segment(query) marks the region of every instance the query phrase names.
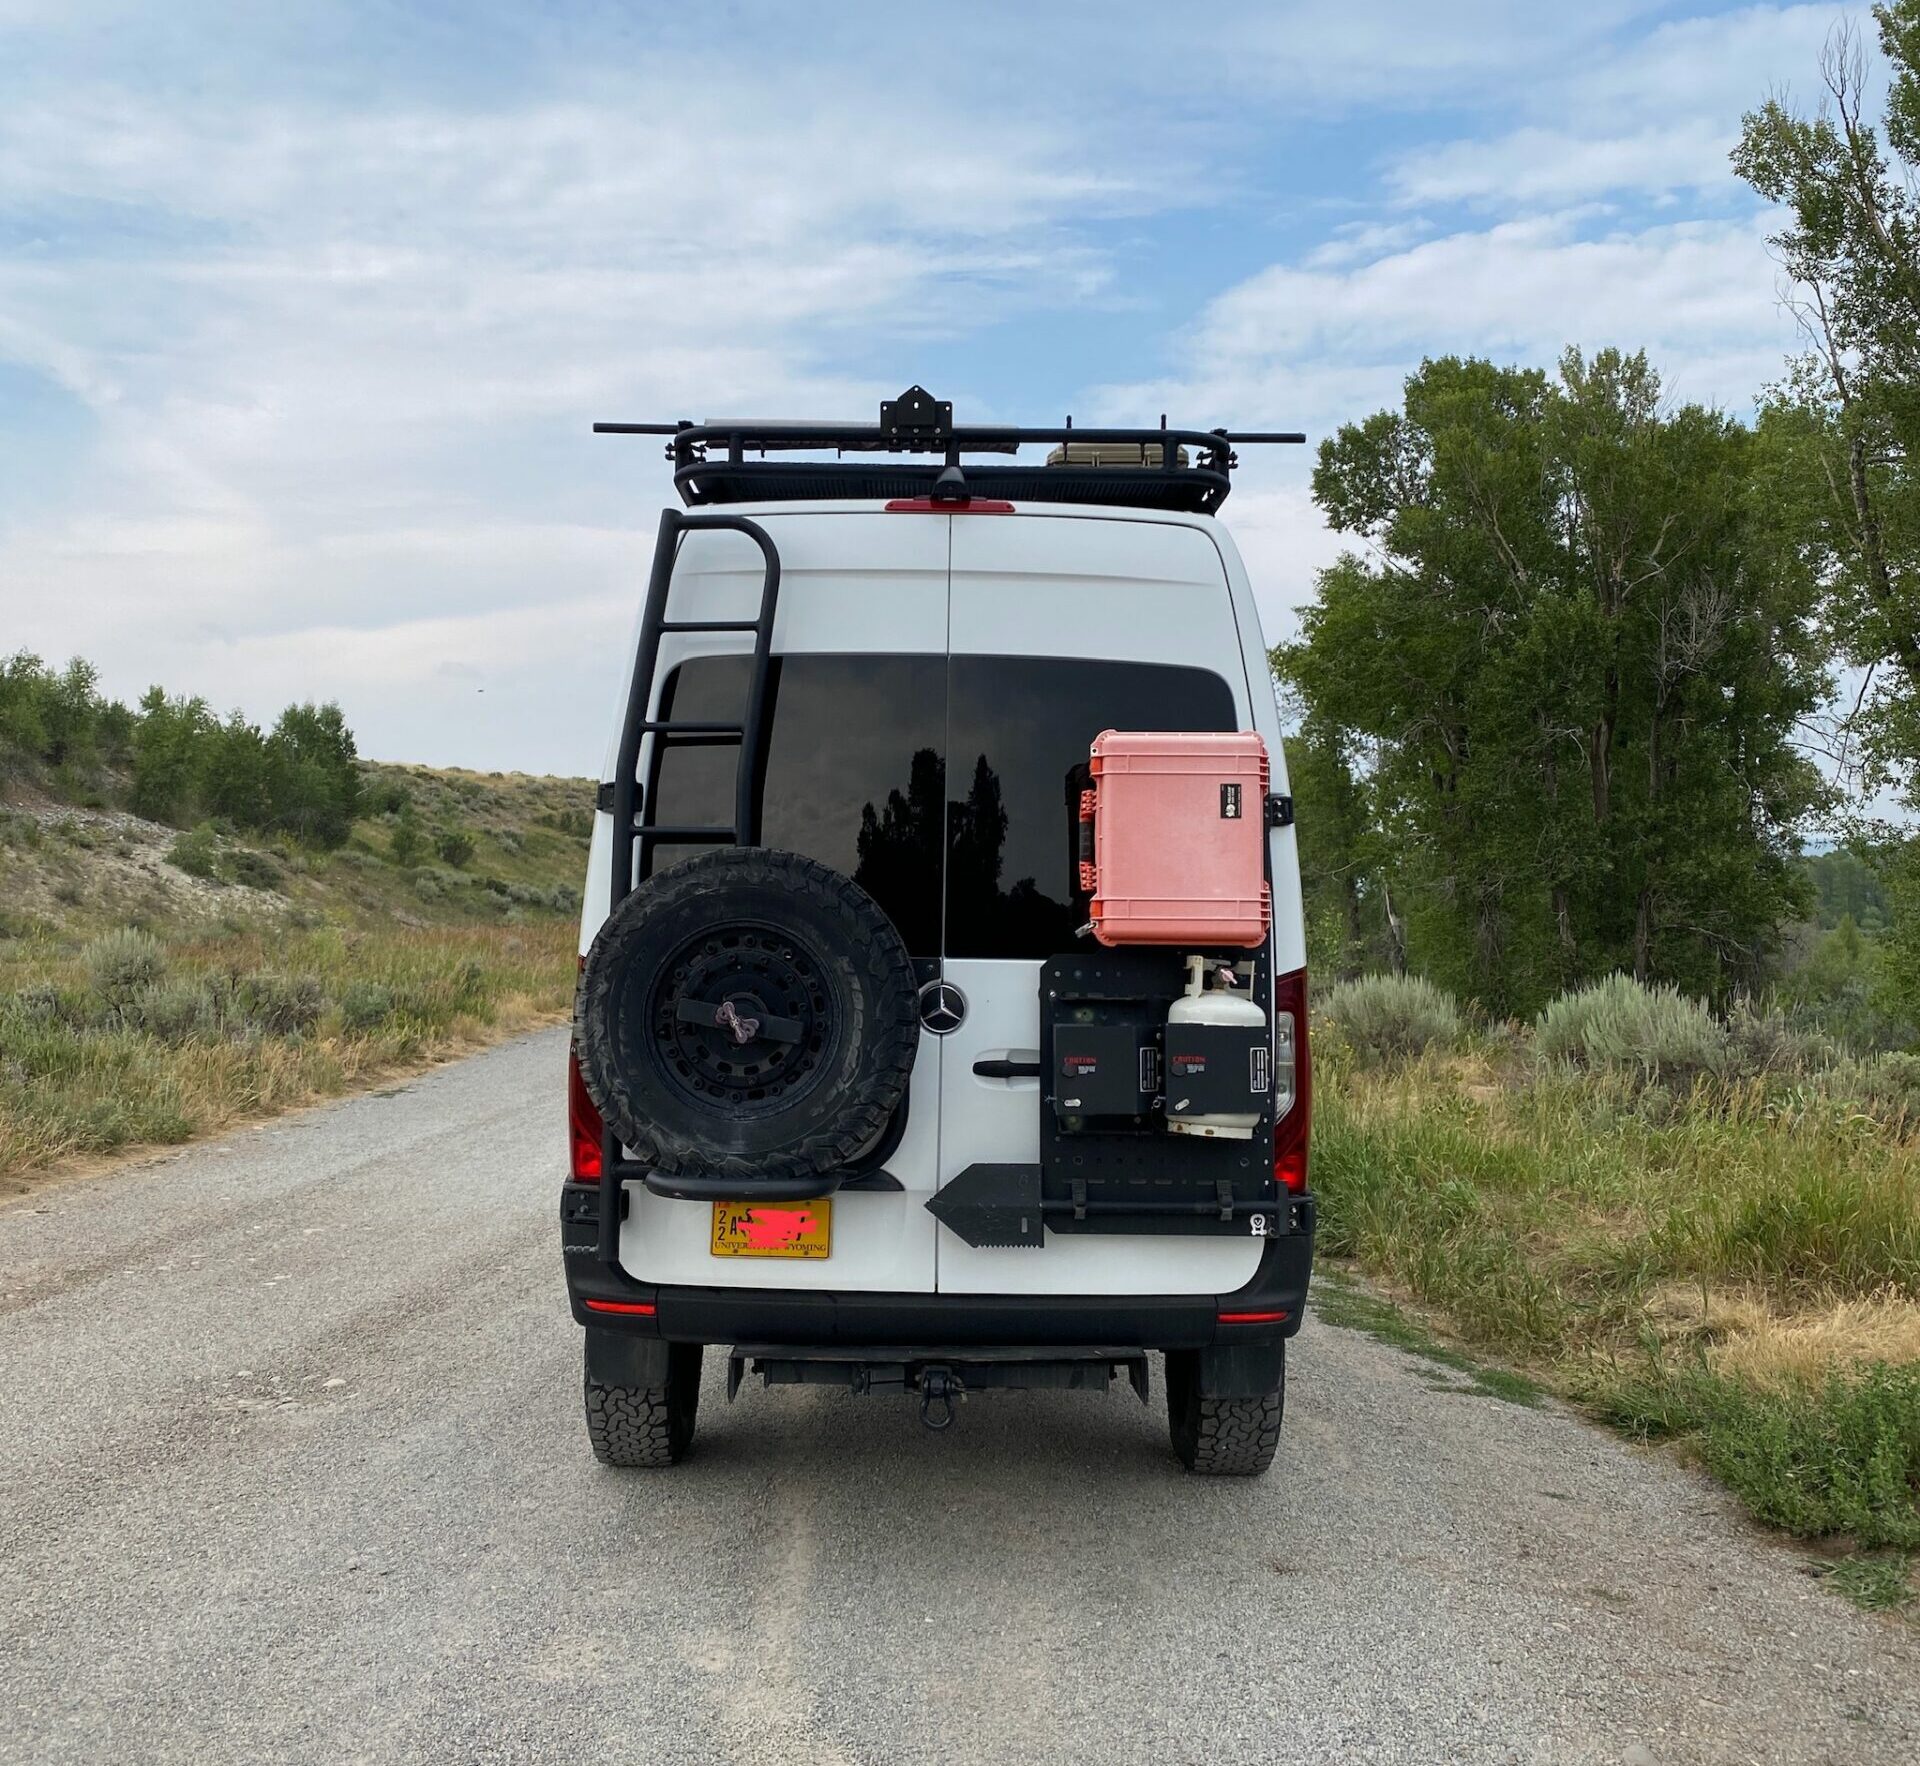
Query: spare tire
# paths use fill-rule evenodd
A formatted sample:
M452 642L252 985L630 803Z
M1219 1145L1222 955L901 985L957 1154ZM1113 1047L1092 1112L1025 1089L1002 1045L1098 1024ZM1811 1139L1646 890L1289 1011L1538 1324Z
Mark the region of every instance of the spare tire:
M912 964L893 922L865 890L841 873L793 852L727 847L693 858L638 885L606 919L585 960L576 1003L575 1028L583 1080L606 1121L641 1162L667 1177L755 1180L797 1180L830 1173L875 1142L904 1095L919 1035Z

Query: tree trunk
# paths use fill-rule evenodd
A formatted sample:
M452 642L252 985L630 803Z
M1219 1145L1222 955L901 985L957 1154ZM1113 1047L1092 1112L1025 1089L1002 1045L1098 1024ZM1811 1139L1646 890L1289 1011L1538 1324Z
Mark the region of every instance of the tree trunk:
M1634 979L1644 985L1649 981L1650 973L1654 894L1653 887L1649 883L1640 890L1637 901L1634 940Z
M1886 559L1881 527L1873 505L1867 473L1865 438L1856 433L1849 442L1849 485L1856 516L1871 598L1888 615L1896 660L1915 687L1920 687L1920 632L1902 626L1897 613L1897 598Z
M1570 982L1577 977L1579 962L1577 941L1572 924L1570 901L1565 885L1556 885L1552 892L1552 903L1564 964L1564 979Z
M1617 671L1609 666L1605 679L1605 707L1589 738L1589 749L1594 823L1603 827L1610 819L1611 797L1611 747L1618 717L1619 681Z
M1390 884L1382 878L1382 897L1389 941L1389 960L1392 972L1398 976L1406 973L1406 944L1404 923L1395 911Z

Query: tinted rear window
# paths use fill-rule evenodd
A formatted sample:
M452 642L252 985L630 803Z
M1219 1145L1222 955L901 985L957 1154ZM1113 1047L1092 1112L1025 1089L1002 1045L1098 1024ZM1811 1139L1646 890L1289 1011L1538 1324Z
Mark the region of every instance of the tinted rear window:
M939 863L944 731L944 658L925 655L795 655L774 658L761 836L766 845L802 853L859 880L892 917L914 956L937 956L942 882ZM661 756L653 821L683 825L731 824L737 747L674 747ZM694 658L671 673L663 690L662 717L736 723L744 713L750 673L749 657ZM655 869L683 860L699 849L660 847Z
M1239 728L1232 692L1224 678L1203 669L1076 659L954 656L949 672L948 745L953 781L949 794L946 954L953 957L1040 959L1083 944L1074 934L1086 920L1087 898L1077 895L1077 807L1090 744L1105 729L1223 731Z
M856 878L894 919L913 956L938 956L944 898L948 956L1036 960L1075 947L1088 904L1077 893L1077 803L1090 742L1103 730L1230 730L1240 727L1227 681L1202 669L1075 659L966 656L794 654L774 659L762 825L765 844L802 853ZM736 749L674 747L661 757L652 821L725 825L732 817ZM744 655L692 659L668 675L661 715L689 720L737 721L745 706L750 664ZM699 849L661 847L656 870Z

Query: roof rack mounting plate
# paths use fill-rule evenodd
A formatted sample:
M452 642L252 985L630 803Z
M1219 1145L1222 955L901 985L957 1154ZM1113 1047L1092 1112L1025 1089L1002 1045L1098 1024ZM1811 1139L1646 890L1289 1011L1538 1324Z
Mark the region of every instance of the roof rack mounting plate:
M962 464L962 455L999 455L998 460L966 462L964 484L976 498L1212 513L1228 496L1238 445L1303 443L1301 432L1240 432L1159 427L1038 427L954 424L952 406L917 385L881 405L878 424L741 420L706 423L595 423L595 432L665 436L677 489L688 506L768 501L913 499L931 497L941 473ZM1046 465L1006 459L1026 444L1068 444ZM832 453L832 459L766 457ZM925 464L901 455L937 455Z
M953 409L951 401L936 400L922 387L916 384L907 389L898 399L882 401L879 408L881 433L889 439L942 438L952 435Z

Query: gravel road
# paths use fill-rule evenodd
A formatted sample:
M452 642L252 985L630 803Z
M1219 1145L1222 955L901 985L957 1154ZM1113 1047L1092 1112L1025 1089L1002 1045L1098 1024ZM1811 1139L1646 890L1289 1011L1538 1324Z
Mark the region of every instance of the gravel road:
M830 1763L1148 1761L1902 1762L1920 1759L1920 1639L1821 1590L1796 1554L1757 1537L1707 1483L1556 1412L1493 1400L1366 1336L1310 1322L1295 1346L1282 1461L1265 1481L1206 1484L1181 1475L1167 1450L1157 1367L1152 1411L1123 1394L983 1394L945 1435L924 1432L906 1402L749 1385L730 1409L712 1356L696 1455L670 1474L612 1474L590 1459L580 1422L578 1333L566 1314L556 1245L561 1033L545 1032L400 1086L110 1175L46 1189L0 1213L0 1761L589 1761Z

